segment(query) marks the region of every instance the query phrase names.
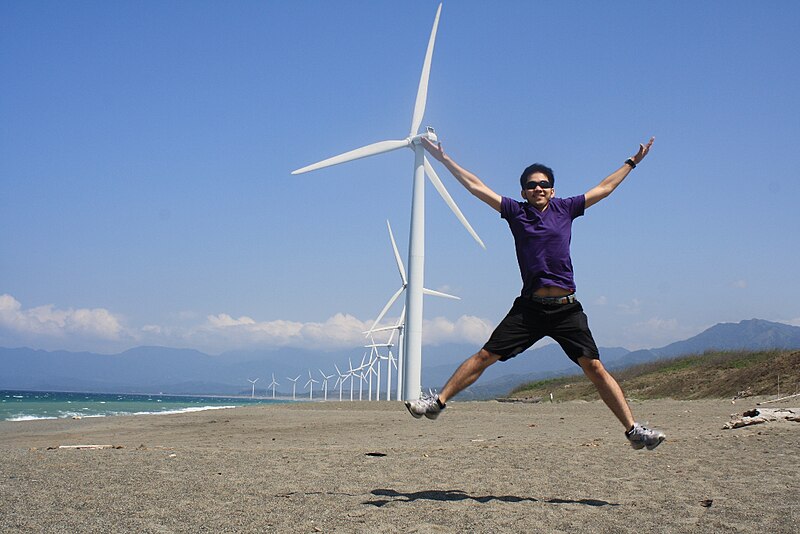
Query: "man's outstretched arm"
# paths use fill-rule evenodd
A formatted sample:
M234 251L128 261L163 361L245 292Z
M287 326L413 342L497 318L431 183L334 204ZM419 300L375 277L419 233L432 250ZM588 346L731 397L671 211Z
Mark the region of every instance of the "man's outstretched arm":
M444 165L451 173L469 192L500 213L501 200L501 196L496 193L482 182L477 176L458 165L452 158L445 154L440 143L435 145L426 138L422 138L421 141L424 147L433 157Z
M617 171L608 176L597 185L585 194L585 207L587 208L595 204L610 195L625 178L634 167L625 162ZM655 139L653 136L646 145L641 143L637 154L630 158L635 166L639 164L648 153Z

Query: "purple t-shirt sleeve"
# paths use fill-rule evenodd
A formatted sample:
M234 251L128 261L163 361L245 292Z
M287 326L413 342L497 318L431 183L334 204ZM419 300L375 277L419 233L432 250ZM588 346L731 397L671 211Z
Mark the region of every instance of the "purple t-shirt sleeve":
M584 215L585 209L585 195L580 195L576 196L563 199L568 211L570 214L573 220L578 217Z
M512 218L522 210L519 202L512 199L508 197L503 196L501 199L500 214L502 218L507 220Z

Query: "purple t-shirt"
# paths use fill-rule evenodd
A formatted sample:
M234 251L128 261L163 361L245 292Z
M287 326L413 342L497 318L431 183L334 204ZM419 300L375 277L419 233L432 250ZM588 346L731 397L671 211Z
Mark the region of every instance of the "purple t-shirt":
M507 221L514 237L517 257L523 282L522 295L529 296L537 289L547 286L555 286L575 291L575 285L570 254L571 228L574 219L584 214L585 206L585 195L566 198L552 198L546 210L540 212L527 202L520 202L504 196L501 202L501 217Z

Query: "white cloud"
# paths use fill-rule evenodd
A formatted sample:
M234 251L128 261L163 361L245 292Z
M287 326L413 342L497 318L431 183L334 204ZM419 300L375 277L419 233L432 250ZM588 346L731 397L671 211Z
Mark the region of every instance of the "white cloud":
M747 288L747 281L743 279L739 279L741 280L737 280L732 283L732 286L736 288L743 289Z
M205 338L217 344L224 343L230 348L252 346L288 346L324 349L350 347L363 344L365 336L362 332L368 329L370 325L350 315L339 313L321 323L313 322L306 323L282 320L264 321L260 322L246 316L235 318L225 313L208 316L205 324L185 335L190 339L197 337Z
M609 299L605 296L599 296L594 302L595 305L602 306L607 304Z
M322 322L305 322L282 320L261 321L248 316L236 317L226 313L207 315L203 321L187 321L193 314L182 311L176 324L147 324L127 330L117 316L105 309L58 309L53 304L27 309L11 295L0 295L0 334L0 338L24 343L38 348L78 350L124 350L138 344L146 344L193 348L211 353L237 349L291 347L326 350L357 347L366 343L364 332L372 326L373 319L362 320L345 313L338 313ZM454 321L443 317L425 320L423 326L423 344L441 344L450 342L480 344L487 340L494 326L486 320L472 316L462 316ZM398 318L386 318L380 326L394 326ZM377 341L384 341L389 335L389 331L375 337Z
M187 339L203 337L216 342L223 341L228 347L251 346L289 346L302 348L323 349L349 348L365 344L365 333L372 325L372 320L363 321L349 314L338 313L323 322L301 322L278 320L260 322L246 316L235 318L227 314L209 315L206 323L193 332L186 332ZM490 323L480 318L469 316L463 316L454 321L441 317L423 321L423 344L439 344L453 342L481 343L487 339L492 329ZM389 327L397 323L397 317L382 322L378 327ZM391 335L387 332L375 336L377 341Z
M25 336L35 336L62 337L76 335L82 337L97 338L105 340L117 340L124 334L124 330L119 319L107 310L102 308L88 309L57 309L54 305L50 304L28 309L23 309L22 304L11 295L3 294L0 298L0 327Z
M482 344L487 340L493 329L492 325L486 320L477 317L463 315L454 322L442 317L423 321L423 344L461 343Z
M795 326L800 326L800 317L789 320L784 321L780 321L778 322L783 322L790 325Z

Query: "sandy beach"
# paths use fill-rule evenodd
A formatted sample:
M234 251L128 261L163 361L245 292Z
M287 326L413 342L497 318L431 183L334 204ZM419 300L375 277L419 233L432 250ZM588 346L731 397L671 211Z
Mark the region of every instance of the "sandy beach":
M666 431L669 439L654 451L633 451L627 444L620 426L601 402L538 403L452 402L437 421L413 420L399 403L336 402L262 406L161 416L125 416L76 420L0 422L0 531L7 532L582 532L695 532L800 533L800 423L782 421L723 431L732 413L756 407L753 398L732 403L728 400L633 402L636 417ZM58 449L59 445L114 445L104 449Z

